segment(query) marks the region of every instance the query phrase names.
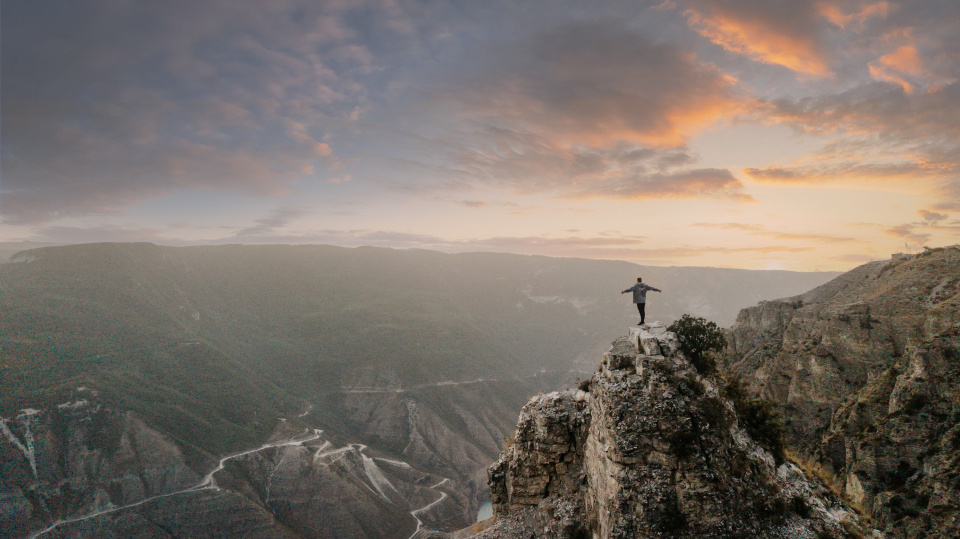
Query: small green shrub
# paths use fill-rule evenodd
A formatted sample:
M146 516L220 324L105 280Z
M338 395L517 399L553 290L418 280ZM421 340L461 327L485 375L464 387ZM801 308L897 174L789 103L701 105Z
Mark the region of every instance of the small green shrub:
M679 384L679 389L681 393L688 397L705 395L706 387L701 380L691 373L688 374L682 377Z
M746 388L742 380L735 376L729 374L726 379L726 384L723 390L723 396L731 400L739 418L740 424L754 440L771 452L778 465L784 462L786 445L785 438L786 430L771 402L764 399L753 397Z
M721 400L711 397L707 397L702 400L699 407L704 418L711 427L722 430L726 430L731 426L732 422L727 409Z
M685 313L680 319L672 323L667 329L677 335L680 346L696 369L703 374L709 374L716 371L716 364L711 354L722 352L726 346L725 336L717 324L700 317L693 317Z
M741 404L738 414L744 427L753 438L772 453L777 464L784 462L785 456L785 428L779 419L779 415L770 402L762 399L750 399Z

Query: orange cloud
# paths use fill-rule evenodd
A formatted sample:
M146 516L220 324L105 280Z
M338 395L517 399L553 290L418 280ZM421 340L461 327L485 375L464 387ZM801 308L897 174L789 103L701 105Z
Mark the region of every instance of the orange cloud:
M482 65L441 91L441 98L461 103L463 117L504 131L533 133L555 148L609 148L622 142L662 148L682 146L694 134L726 118L730 118L753 107L753 100L742 95L735 79L680 48L654 42L616 21L573 23L523 39L507 48L493 50L483 61ZM515 144L496 151L511 153Z
M583 182L569 192L568 197L575 199L588 199L597 197L639 200L660 199L688 199L708 197L723 198L740 203L756 203L755 199L745 192L742 182L725 169L697 169L667 174L649 174L617 178L601 182Z
M920 75L925 72L922 62L915 46L911 45L906 45L899 48L895 51L880 58L880 62L884 65L911 74Z
M578 146L587 146L593 148L607 148L622 142L645 145L660 148L672 148L684 145L691 136L711 127L726 118L731 118L751 110L751 105L746 99L726 93L722 86L716 86L716 93L701 92L691 101L679 102L662 99L657 121L646 123L635 120L631 114L623 114L623 102L612 101L601 106L603 110L587 122L581 117L559 118L543 118L540 123L548 128L539 133L558 147L568 148ZM527 116L531 116L531 109L527 109Z
M857 182L862 181L888 181L906 183L923 179L936 179L941 177L941 168L932 164L917 160L907 161L883 161L871 162L861 159L832 161L826 160L822 163L815 163L820 159L813 159L806 163L793 166L774 166L759 168L746 168L742 172L752 179L758 181L776 183L835 183L843 181Z
M815 41L808 36L786 33L760 18L749 18L741 14L723 13L715 13L708 15L696 9L688 9L684 13L691 27L700 34L728 51L747 56L761 62L784 66L796 72L819 76L829 76L831 72Z
M900 85L906 93L911 93L916 89L914 85L905 78L909 76L920 77L928 75L915 45L903 45L891 53L880 57L877 61L869 63L869 71L872 77L877 80L883 80Z
M872 17L877 17L886 18L892 7L890 3L885 1L864 5L859 11L848 13L844 13L837 5L826 2L819 3L816 7L819 14L830 22L839 27L845 29L852 22L862 26L866 20Z

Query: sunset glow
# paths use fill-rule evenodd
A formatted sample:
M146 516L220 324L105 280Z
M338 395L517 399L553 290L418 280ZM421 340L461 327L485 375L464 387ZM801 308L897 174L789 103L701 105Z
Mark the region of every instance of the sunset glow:
M805 2L674 0L646 2L327 0L160 2L3 3L0 68L0 241L145 241L173 245L217 243L322 243L621 259L644 264L839 271L896 252L960 243L960 12L960 2L848 0Z

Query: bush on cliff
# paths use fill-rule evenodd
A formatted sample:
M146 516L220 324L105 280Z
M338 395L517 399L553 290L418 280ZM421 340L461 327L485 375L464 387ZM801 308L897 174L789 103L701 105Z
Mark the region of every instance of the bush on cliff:
M739 418L740 426L746 430L748 434L762 446L770 451L778 465L784 461L786 445L785 438L786 430L771 402L761 398L753 397L741 379L729 373L725 378L726 384L722 392L723 396L731 400Z
M711 354L720 352L725 348L726 344L725 336L717 324L700 317L693 317L685 313L680 319L672 323L667 329L677 335L680 346L696 369L703 374L710 374L716 371L716 363Z

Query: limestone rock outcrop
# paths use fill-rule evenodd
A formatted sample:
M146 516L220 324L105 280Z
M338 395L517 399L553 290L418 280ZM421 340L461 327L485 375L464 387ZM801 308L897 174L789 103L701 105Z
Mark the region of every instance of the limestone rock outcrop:
M569 390L534 397L522 410L514 440L488 472L496 523L475 537L642 538L659 537L844 537L845 528L860 529L856 516L820 484L807 479L795 465L777 462L739 427L734 405L722 396L720 378L701 376L675 347L676 336L657 324L614 342L586 390Z
M842 402L899 361L906 347L924 342L960 323L960 247L955 246L932 251L908 260L897 259L868 263L800 296L761 303L742 311L728 335L729 351L728 366L743 377L756 392L778 405L789 423L791 443L803 452L811 452L826 430L834 413Z
M954 327L917 346L908 346L898 362L842 404L833 417L827 433L815 450L814 459L838 475L839 486L850 501L864 508L894 537L960 537L960 376L960 327Z
M892 537L960 537L960 440L957 427L960 420L960 342L960 246L929 250L921 255L865 264L801 296L763 303L742 311L729 333L726 366L739 374L755 392L775 403L786 423L789 441L803 457L829 477L844 497L873 516L876 525Z

